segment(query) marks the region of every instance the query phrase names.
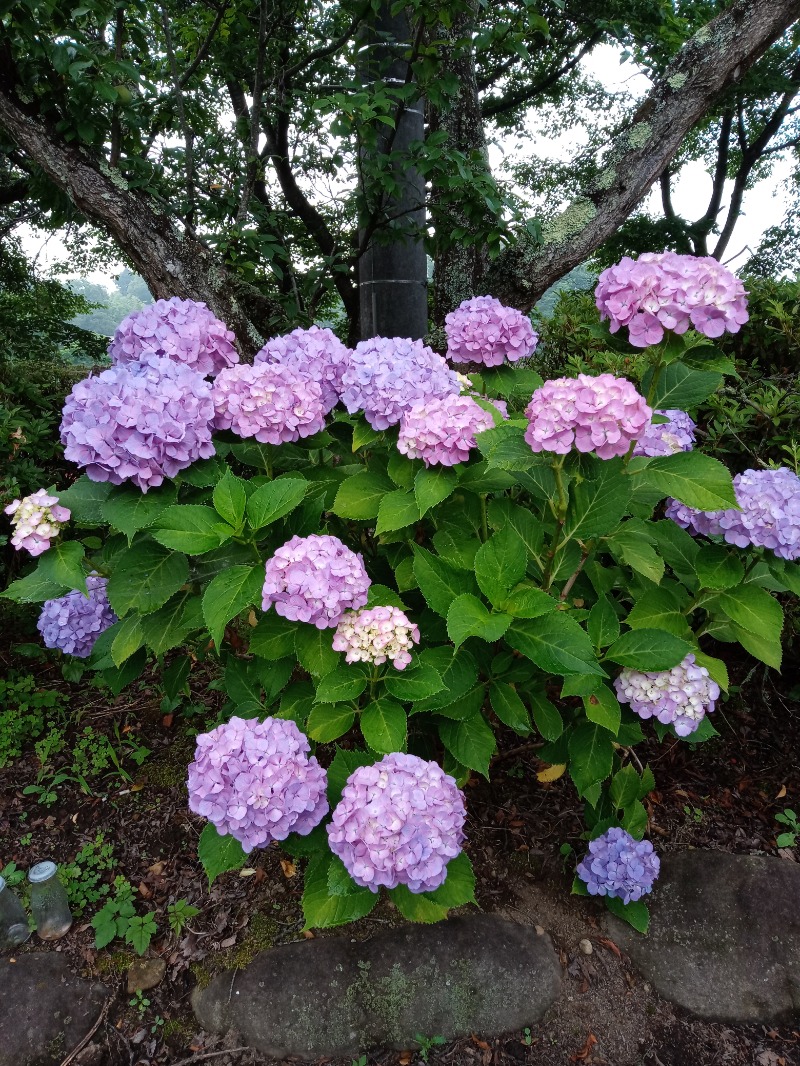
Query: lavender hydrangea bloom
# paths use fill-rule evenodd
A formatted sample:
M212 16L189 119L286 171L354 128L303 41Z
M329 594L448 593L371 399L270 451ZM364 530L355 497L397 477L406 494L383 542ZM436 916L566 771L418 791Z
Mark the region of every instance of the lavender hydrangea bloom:
M690 326L710 338L719 338L726 330L735 334L748 319L746 293L740 280L712 257L697 257L667 252L663 253L644 253L634 260L626 256L617 264L602 272L596 288L596 303L603 319L610 319L610 331L615 332L622 326L628 326L630 343L638 347L659 343L663 338L665 329L682 335Z
M119 325L109 344L109 354L114 364L121 365L139 361L146 355L162 356L186 365L204 376L217 374L224 368L239 362L239 356L233 344L235 336L208 308L205 303L174 297L168 300L160 300L126 316Z
M212 395L215 411L214 426L218 429L229 429L242 438L253 437L260 442L276 445L297 440L317 433L324 427L326 410L321 385L291 365L262 363L257 366L241 365L222 371L213 383Z
M376 337L359 343L352 353L342 380L342 401L351 414L361 409L373 429L382 430L399 422L402 415L416 404L460 393L459 380L442 357L418 340Z
M664 725L671 725L678 736L685 737L695 732L706 714L713 712L720 693L719 685L712 680L708 670L696 663L695 655L690 653L678 665L667 671L655 672L642 672L631 669L623 669L613 683L620 703L629 704L632 710L643 719L654 717Z
M594 451L600 459L609 459L626 454L631 444L639 438L649 423L653 411L629 381L605 373L594 377L582 374L575 378L563 378L549 381L534 392L525 413L530 422L524 438L534 452L547 451L566 455L573 447L582 452Z
M337 403L342 390L342 379L352 353L330 329L312 326L307 329L297 329L286 335L269 340L255 356L254 363L280 364L291 368L309 377L320 384L326 415Z
M455 781L436 764L412 755L393 752L374 765L357 768L350 776L327 829L331 851L341 859L353 880L376 893L381 885L392 889L403 883L414 893L432 891L441 886L447 877L447 863L461 852L466 814L464 798Z
M446 316L445 331L448 341L447 358L456 363L479 363L489 367L501 365L507 360L513 362L531 355L537 346L539 337L532 327L529 319L517 309L503 306L495 297L479 296L462 302L457 309Z
M669 500L665 515L694 535L721 535L729 543L741 548L752 546L770 549L778 557L792 561L800 558L800 478L787 467L774 470L748 470L734 477L733 484L736 498L741 510L731 509L707 512L698 511L675 500Z
M210 434L214 411L210 384L198 373L186 366L163 357L146 356L142 362L113 367L76 384L65 401L61 426L61 437L67 459L84 468L91 480L116 484L131 480L145 493L200 459L215 454Z
M590 894L619 898L625 904L636 901L652 890L653 884L660 871L660 861L649 841L637 841L622 828L613 827L590 842L588 853L577 867L577 874L585 883Z
M390 659L396 669L402 670L412 661L411 650L420 640L419 628L409 620L403 611L393 606L380 606L366 610L346 612L339 622L332 643L333 650L346 653L346 662L370 662L380 665Z
M665 423L648 425L636 444L632 455L653 457L666 456L682 451L692 450L695 442L696 425L689 415L678 409L657 410L655 414L667 417L669 421Z
M294 722L267 717L263 722L233 717L226 723L198 736L194 760L188 768L189 808L212 823L222 835L231 835L240 842L245 852L285 839L292 832L306 836L317 826L329 809L326 793L326 773L315 757L309 757L310 744Z
M22 499L16 499L4 509L5 513L12 516L13 535L10 542L18 550L27 550L31 556L39 556L50 547L50 541L58 536L62 527L69 519L71 514L70 510L58 504L58 497L49 495L43 488Z
M401 417L397 449L412 459L421 457L427 466L438 465L452 466L468 460L470 450L476 446L476 434L495 427L494 417L468 396L453 395L440 399L431 399L415 405Z
M346 611L363 607L366 603L371 582L364 567L361 555L353 552L336 537L328 535L312 535L302 538L295 535L266 562L262 607L266 612L273 603L278 614L291 620L313 624L320 629L336 627Z
M107 592L107 578L91 574L86 578L88 597L79 591L70 591L66 596L44 602L37 625L46 647L60 650L65 653L80 658L88 658L97 638L118 620L108 601Z

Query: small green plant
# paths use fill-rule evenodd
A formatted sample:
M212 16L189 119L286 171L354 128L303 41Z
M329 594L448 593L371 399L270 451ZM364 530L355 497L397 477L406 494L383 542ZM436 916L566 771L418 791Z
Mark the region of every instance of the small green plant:
M156 1035L164 1025L166 1021L160 1015L156 1015L156 1016L150 1029L151 1035Z
M445 1037L439 1036L427 1037L417 1033L414 1038L419 1045L419 1054L423 1062L427 1064L432 1051L436 1047L443 1046L446 1042Z
M781 833L777 836L776 843L779 848L790 848L795 846L800 835L800 822L794 810L787 808L781 813L775 814L775 820L781 824L789 827L789 831Z
M167 912L167 918L170 929L176 938L180 937L189 920L200 913L200 909L190 904L184 899L180 899L168 905Z
M367 1066L367 1056L363 1054L357 1059L353 1059L350 1066Z
M108 876L117 864L111 843L106 843L104 835L101 831L93 840L88 842L79 850L74 859L63 868L62 876L73 912L79 916L88 908L100 902L110 891Z
M24 833L19 839L20 846L25 847L29 846L32 842L32 832Z
M41 738L49 725L63 717L67 703L66 695L58 691L38 689L35 678L28 674L4 679L0 678L0 768L5 768L14 758L19 758L27 741Z
M13 887L24 881L25 876L24 871L18 868L14 862L10 862L0 870L0 874L4 879L9 887Z
M144 1017L152 1002L147 998L142 990L137 990L129 1002L129 1005L137 1011L140 1017Z
M683 808L684 813L687 819L692 821L696 824L702 824L704 817L704 811L700 808L688 805L684 805Z
M144 916L135 913L133 888L124 877L118 876L114 882L114 894L93 918L91 923L95 933L95 945L98 949L106 946L117 937L124 939L140 956L145 954L157 929L154 912L147 912Z
M528 1026L523 1030L522 1043L527 1046L531 1046L533 1041L532 1038L531 1030Z

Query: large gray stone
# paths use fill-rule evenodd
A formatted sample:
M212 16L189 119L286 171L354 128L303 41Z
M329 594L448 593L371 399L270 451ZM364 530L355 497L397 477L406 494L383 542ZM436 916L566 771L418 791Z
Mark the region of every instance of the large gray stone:
M286 945L261 954L242 972L221 974L204 990L195 990L192 1001L196 1016L204 1029L219 1033L236 1028L245 1043L276 1058L351 1055L378 1045L405 1048L414 1046L416 1036L453 1038L471 1033L497 1034L535 1024L559 994L561 968L548 936L492 916L456 918L431 926L408 926L357 944L345 936Z
M83 980L71 972L66 958L60 953L48 951L21 954L0 960L0 1066L57 1066L93 1027L109 994L104 986Z
M790 861L703 851L688 851L665 856L652 898L650 933L643 937L620 920L608 918L613 938L663 997L704 1019L745 1023L767 1023L800 1018L800 867Z

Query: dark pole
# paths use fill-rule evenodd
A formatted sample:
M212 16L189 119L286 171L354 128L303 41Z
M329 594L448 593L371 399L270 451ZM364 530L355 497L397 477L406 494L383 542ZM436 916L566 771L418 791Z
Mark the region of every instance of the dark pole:
M427 262L423 239L425 219L425 182L419 173L402 160L411 142L424 140L424 102L417 97L406 103L397 118L395 130L383 125L375 147L361 150L366 174L377 164L391 170L400 188L389 197L374 188L361 188L366 210L361 224L360 239L368 245L359 260L360 336L364 340L375 336L421 338L428 332L427 290ZM361 75L366 86L379 79L390 84L406 84L410 79L407 54L411 45L411 28L404 11L392 16L390 4L383 3L361 45ZM391 218L397 220L390 229L386 224Z

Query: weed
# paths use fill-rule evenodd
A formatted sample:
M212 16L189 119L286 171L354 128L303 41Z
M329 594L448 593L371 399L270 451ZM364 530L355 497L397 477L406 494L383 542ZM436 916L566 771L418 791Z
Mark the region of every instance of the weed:
M5 768L14 758L19 758L26 743L31 740L38 740L52 722L63 717L67 704L67 697L61 692L37 689L35 678L27 674L0 680L0 768Z
M151 1001L144 994L143 990L137 990L128 1004L138 1012L140 1017L144 1016L151 1005Z
M800 823L794 810L787 808L781 813L775 815L775 820L781 824L789 827L789 831L781 833L777 836L776 843L779 848L790 848L795 846L800 835Z
M193 906L184 899L180 899L168 905L167 912L167 918L170 929L176 938L180 937L189 920L200 913L199 908Z
M427 1064L432 1050L436 1047L444 1045L446 1041L444 1037L440 1036L426 1037L418 1033L414 1038L419 1045L419 1053L423 1062Z
M90 923L95 931L95 945L98 949L106 946L117 937L124 939L140 956L144 955L157 931L154 912L147 912L144 916L135 913L133 888L125 877L117 876L114 882L114 894L97 913Z
M105 842L104 834L100 831L94 839L83 846L72 861L63 868L62 876L73 913L79 916L89 907L94 905L110 893L110 888L107 882L108 876L118 863L113 856L113 845Z

